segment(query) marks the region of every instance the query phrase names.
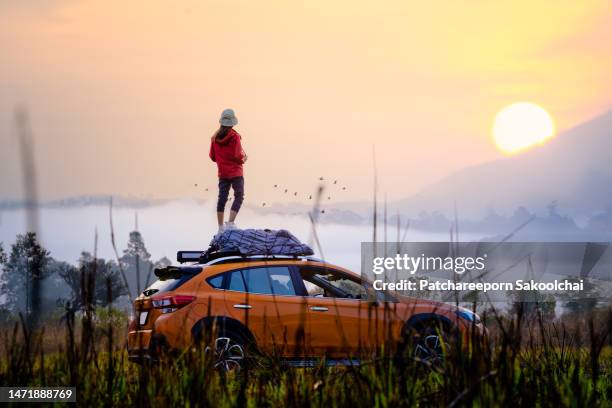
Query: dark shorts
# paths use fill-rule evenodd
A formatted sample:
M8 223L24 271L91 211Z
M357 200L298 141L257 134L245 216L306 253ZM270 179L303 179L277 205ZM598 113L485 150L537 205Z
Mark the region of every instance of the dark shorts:
M229 196L230 186L234 191L234 199L231 208L232 211L238 212L242 204L244 197L244 177L240 176L229 179L219 179L219 192L217 206L217 212L223 212Z

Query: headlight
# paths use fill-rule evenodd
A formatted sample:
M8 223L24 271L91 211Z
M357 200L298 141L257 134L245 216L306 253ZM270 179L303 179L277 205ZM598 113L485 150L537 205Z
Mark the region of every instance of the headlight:
M461 309L456 312L457 316L471 323L479 324L481 321L480 317L477 314L470 311L466 309Z

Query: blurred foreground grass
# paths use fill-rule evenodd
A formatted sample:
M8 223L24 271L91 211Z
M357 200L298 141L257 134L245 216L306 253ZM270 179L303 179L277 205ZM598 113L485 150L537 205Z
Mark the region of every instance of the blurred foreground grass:
M610 397L612 390L612 348L609 344L610 311L570 329L561 324L521 326L511 319L500 323L500 330L492 330L492 343L471 353L452 353L441 368L434 369L414 360L390 358L365 359L360 366L337 367L290 368L272 357L261 357L248 369L239 374L215 372L198 347L188 350L178 356L156 365L142 366L128 362L124 344L125 329L111 327L90 328L94 336L83 333L88 324L77 321L76 327L58 326L31 333L21 324L3 328L2 351L0 362L0 386L76 386L78 406L206 406L227 407L258 406L281 407L299 406L326 407L469 406L529 406L582 407L611 406Z

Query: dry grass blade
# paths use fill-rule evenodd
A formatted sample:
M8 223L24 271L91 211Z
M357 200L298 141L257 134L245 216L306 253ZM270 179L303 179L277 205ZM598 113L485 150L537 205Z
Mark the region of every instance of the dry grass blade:
M113 200L110 196L109 207L109 214L110 230L111 242L120 272L126 289L128 293L129 298L133 300L133 297L127 278L126 274L124 269L116 246L114 229L113 220Z

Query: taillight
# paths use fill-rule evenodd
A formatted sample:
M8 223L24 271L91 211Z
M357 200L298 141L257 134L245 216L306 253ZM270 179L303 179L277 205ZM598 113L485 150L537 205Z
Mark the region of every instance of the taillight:
M173 312L182 307L192 302L195 298L195 296L183 295L175 295L173 296L167 296L152 298L152 303L153 307L157 309L161 309L161 313L168 313Z

